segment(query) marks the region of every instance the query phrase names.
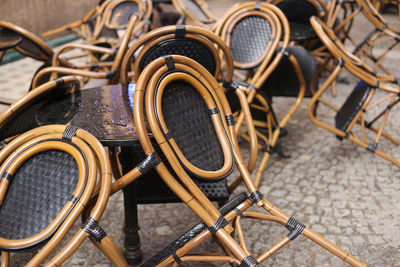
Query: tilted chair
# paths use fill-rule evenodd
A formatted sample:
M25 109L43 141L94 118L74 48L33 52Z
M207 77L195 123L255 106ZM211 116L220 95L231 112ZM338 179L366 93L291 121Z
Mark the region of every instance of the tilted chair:
M181 21L186 24L207 28L211 28L216 21L215 17L210 10L206 1L204 0L171 0L174 6L181 15Z
M248 101L251 107L255 126L264 129L264 134L257 130L257 135L264 144L258 148L263 152L263 157L257 170L256 181L257 188L260 185L262 174L269 159L270 155L273 151L282 130L290 118L299 106L303 98L305 89L305 81L300 67L295 56L290 54L288 47L290 39L290 31L288 21L282 12L275 6L267 3L255 2L247 2L233 7L228 11L223 20L217 23L218 26L215 31L227 44L232 52L235 68L246 72L245 77L239 77L238 83L243 86L249 91L248 96ZM294 69L295 75L294 79L297 78L299 87L295 91L297 98L293 106L289 108L287 113L279 122L275 115L268 96L272 93L260 90L281 61L285 55ZM244 114L240 113L237 117L237 124L236 129L239 135L240 126L243 122ZM242 179L238 178L230 187L231 192L239 185ZM252 140L246 134L240 132L241 136L248 140ZM282 88L283 93L286 88Z
M373 68L362 62L359 58L347 51L343 44L337 39L333 31L317 18L313 17L311 22L317 34L332 54L337 63L336 67L312 99L309 105L309 115L312 121L317 125L335 134L340 140L347 139L367 150L378 155L400 167L400 163L398 159L385 153L378 148L378 143L384 138L396 145L400 144L398 137L394 137L385 131L390 120L389 114L396 112L396 106L400 101L400 91L397 79L390 75L375 72ZM339 109L328 100L323 97L324 93L334 80L343 70L347 70L354 76L360 80ZM332 126L323 121L317 119L315 110L317 102L337 112L335 119L335 125ZM360 126L360 130L356 133L356 125ZM371 130L368 134L367 129Z
M224 89L207 70L193 60L182 56L175 55L156 59L145 68L139 77L134 95L134 118L139 139L146 156L146 162L138 167L145 172L153 167L172 191L202 220L203 224L194 228L153 258L147 266L164 266L189 261L198 261L202 262L215 261L232 263L242 266L257 266L298 236L302 234L354 266L366 266L362 262L323 238L267 201L257 189L246 167L237 142L233 117L226 99ZM281 223L289 229L290 233L267 251L258 256L253 255L248 251L240 223L244 218L250 218ZM195 182L197 178L210 183L226 178L234 166L238 167L250 197L246 198L242 194L233 199L230 203L219 211L202 192ZM217 239L225 254L190 255L189 252L201 242L211 236ZM254 202L263 212L267 211L272 214L246 211ZM156 151L148 133L152 135L166 160L160 160L160 152ZM236 228L240 243L231 236L234 227ZM166 162L171 166L172 170L166 168ZM194 129L197 134L191 136ZM235 220L235 225L229 224ZM203 146L204 140L207 146Z
M232 77L233 70L232 57L228 48L224 42L217 36L213 33L200 27L192 26L179 25L177 26L168 26L151 31L140 38L130 47L124 58L121 69L121 81L125 84L136 81L138 76L148 64L159 57L165 56L173 54L184 55L195 60L201 64L215 77L221 79L226 86L230 86ZM167 186L161 180L155 172L148 174L147 179L141 179L135 182L134 187L125 189L125 197L126 205L131 207L125 209L132 212L130 214L126 214L126 232L131 232L134 236L138 228L136 204L163 203L180 202L181 200L175 196ZM211 184L203 182L199 180L199 186L207 195L211 200L223 203L229 198L229 194L226 180L217 182ZM127 173L130 170L139 162L144 159L144 156L139 145L137 147L123 148L119 158L123 168L123 173ZM252 153L248 163L248 168L254 169L257 159L257 145L254 131L252 131L253 140L252 145L254 153ZM246 103L246 99L244 94L240 89L234 92L238 95L242 102ZM132 250L138 250L140 243L137 241L131 243ZM227 67L224 71L221 66L220 52L222 56ZM248 108L247 109L246 123L252 124ZM134 241L139 237L133 237ZM127 230L129 228L133 230Z

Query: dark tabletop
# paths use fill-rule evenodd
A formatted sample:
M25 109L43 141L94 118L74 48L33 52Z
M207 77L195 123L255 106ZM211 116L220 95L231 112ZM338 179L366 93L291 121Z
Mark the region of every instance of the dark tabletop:
M73 93L65 93L52 99L40 107L36 113L35 117L37 122L40 126L51 124L70 124L86 130L98 138L103 145L108 146L128 146L139 141L138 140L133 119L133 95L135 88L135 83L125 86L119 85L110 85L83 90Z
M22 40L22 37L18 34L15 32L2 27L0 27L0 51L8 49L14 47L19 44Z

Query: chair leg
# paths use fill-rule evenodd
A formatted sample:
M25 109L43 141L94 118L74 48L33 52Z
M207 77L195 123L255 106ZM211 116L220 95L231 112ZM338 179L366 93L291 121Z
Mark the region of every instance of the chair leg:
M125 235L124 240L124 244L125 250L124 255L129 264L137 264L141 262L143 258L142 252L140 249L141 246L139 233L138 216L137 204L136 193L136 186L134 181L130 185L123 189L124 197L124 215L125 221L123 230Z
M9 263L9 253L7 252L2 251L1 254L0 263L0 267L7 267Z

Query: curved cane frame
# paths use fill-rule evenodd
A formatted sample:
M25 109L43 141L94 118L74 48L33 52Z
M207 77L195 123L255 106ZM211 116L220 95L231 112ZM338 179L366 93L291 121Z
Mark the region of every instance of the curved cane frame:
M36 266L43 262L62 240L75 222L83 212L88 201L98 187L99 197L90 213L84 227L80 229L72 240L55 256L50 261L50 265L60 265L76 250L86 237L90 238L114 264L121 266L127 264L120 260L123 258L115 244L106 236L95 241L95 236L90 235L89 223L96 225L104 210L108 200L112 176L109 160L102 145L92 135L85 131L61 125L51 125L34 129L16 138L0 152L1 172L3 178L5 173L13 175L25 161L43 151L54 150L63 151L71 155L77 163L79 170L79 180L72 198L65 205L51 224L37 235L20 240L12 240L0 237L0 245L2 252L2 257L8 253L4 251L10 251L28 249L40 242L46 242L40 251L28 262L27 266ZM8 187L13 185L6 179L2 179L0 186L0 199L4 200ZM68 137L67 131L77 131L73 136ZM97 181L98 171L101 179Z
M260 110L266 113L266 121L260 121L254 120L254 125L259 127L266 128L268 132L268 137L257 131L257 136L264 141L265 146L258 146L258 149L264 150L263 157L257 171L255 183L258 188L260 184L263 172L270 157L271 150L275 145L278 140L281 129L285 126L291 117L298 108L304 96L305 88L305 82L299 64L294 56L288 54L286 49L289 44L290 34L289 24L285 16L276 6L265 3L249 2L239 5L235 5L218 25L216 29L216 33L223 38L231 49L231 34L234 28L241 20L250 16L258 16L268 21L271 27L271 36L270 40L266 45L263 52L259 54L258 60L244 64L234 61L235 67L242 69L249 69L254 73L249 73L246 80L247 84L244 85L248 91L247 100L250 106L255 109ZM287 55L294 67L300 83L299 93L295 103L288 111L286 115L279 121L275 118L270 102L266 99L254 89L261 87L265 81L277 66L284 55ZM237 116L236 123L236 132L247 140L253 139L240 131L245 115L241 113ZM242 182L239 176L230 186L230 190L232 191ZM256 99L261 104L255 104Z
M384 128L391 110L395 105L399 103L400 88L393 76L379 73L375 73L371 67L365 64L358 58L346 50L343 45L335 36L334 32L322 22L316 18L312 18L311 22L316 32L332 54L338 63L335 69L312 99L309 105L309 115L313 123L329 131L342 138L346 138L358 145L370 151L400 167L400 161L380 150L376 149L378 143L383 136L396 145L400 144L399 140L384 132ZM316 119L315 113L316 103L319 102L332 109L337 112L339 109L321 97L324 92L343 69L344 68L372 88L368 94L362 106L357 112L345 130L338 129ZM366 113L373 108L378 109L379 105L383 109L368 124L366 121ZM377 134L372 141L368 141L364 131L368 128ZM358 137L353 131L354 124L360 124L361 130L361 137ZM381 97L373 102L371 102L377 90L385 92L385 96ZM382 121L378 127L373 126L380 120Z
M41 77L42 77L50 73L51 75L50 79L52 80L57 78L59 74L73 75L90 78L107 79L111 83L119 80L119 72L122 60L131 38L131 34L137 20L137 17L134 15L130 17L129 25L118 49L112 62L102 62L88 65L84 65L76 68L60 67L59 56L60 54L72 49L77 48L89 51L91 52L102 53L106 55L113 55L116 50L105 48L81 44L67 44L61 47L54 56L52 62L52 66L43 69L36 74L32 82L32 88L36 88ZM89 70L94 67L100 67L107 68L103 71L99 72Z
M181 164L179 155L174 152L173 139L166 138L165 133L167 125L164 124L163 115L161 104L163 88L171 82L178 80L191 84L196 91L201 94L207 107L219 110L211 113L212 123L220 141L223 150L231 150L224 153L225 157L232 155L246 185L251 197L235 207L245 217L278 222L287 226L292 232L296 228L297 235L301 233L345 261L356 266L366 266L364 264L352 256L315 233L303 225L298 229L298 224L293 228L287 225L294 220L267 201L258 191L245 165L237 143L235 128L233 124L229 122L232 115L227 101L224 94L224 90L211 75L208 71L191 59L175 55L155 60L145 68L139 78L134 95L134 117L139 139L145 154L153 158L157 156L154 148L148 136L145 121L145 112L153 135L179 178L183 183L183 187L170 173L163 162L157 161L153 165L166 184L194 211L209 228L197 236L175 252L178 258L185 261L220 261L240 263L250 263L253 267L265 260L293 239L293 232L283 239L269 250L255 258L249 253L243 240L243 232L239 225L237 229L241 240L239 245L231 236L232 226L228 223L237 217L238 213L232 210L225 217L214 207L190 178ZM214 234L220 243L227 255L203 255L191 256L186 254L203 240L211 236L211 230L216 227ZM245 211L251 206L252 201L273 215ZM171 255L157 266L166 266L176 261L176 256ZM216 221L224 221L224 218L227 222L220 225ZM171 67L171 60L175 64Z
M185 34L180 38L187 38L195 41L208 48L213 55L216 63L215 73L211 73L215 78L223 80L225 85L232 84L233 68L233 61L231 53L228 47L223 40L208 30L195 26L182 26L167 26L150 32L146 34L139 39L128 50L123 60L121 68L121 82L126 84L130 81L129 77L133 75L132 80L137 80L140 73L140 68L142 60L150 49L156 45L168 40L176 38L177 29L184 30ZM256 136L246 98L242 90L234 90L240 102L244 114L243 119L248 127L248 133L250 137L250 147L251 151L249 160L247 166L251 173L256 165L258 153L258 142ZM220 63L222 58L224 66ZM132 60L135 55L135 61Z
M209 9L206 1L202 0L172 0L172 2L175 7L182 17L184 17L183 21L191 25L209 28L212 24L216 22L216 18ZM191 10L190 6L187 5L186 1L189 1L191 5L198 9L197 11L201 12L204 17L200 18L196 15L194 10Z

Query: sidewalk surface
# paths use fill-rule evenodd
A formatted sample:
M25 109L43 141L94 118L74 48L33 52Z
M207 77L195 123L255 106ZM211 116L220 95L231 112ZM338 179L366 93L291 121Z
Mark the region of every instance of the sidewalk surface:
M282 147L292 157L284 159L273 154L264 173L260 191L273 203L287 213L299 219L329 240L348 251L371 266L400 266L400 175L399 168L347 141L338 141L334 135L312 124L307 114L309 99L305 99L300 108L287 125L288 135L282 139ZM140 235L145 259L153 255L199 221L193 213L182 204L139 205ZM262 264L262 266L318 266L325 267L346 265L342 261L304 237L300 237ZM31 59L24 59L0 67L0 95L17 98L26 92L33 74L41 64ZM283 226L271 223L266 224L248 220L244 225L250 250L257 256L288 233ZM112 197L102 218L100 224L122 250L123 246L122 224L123 220L123 203L121 193ZM75 254L66 262L64 266L111 266L108 260L87 240ZM357 81L347 73L345 76L350 84L338 83L338 96L331 101L342 103ZM282 98L274 98L274 107L279 118L288 107L294 99ZM399 69L400 48L395 48L386 64L393 69ZM209 240L193 252L222 252L213 241ZM209 1L215 14L221 14L232 1ZM358 19L352 33L356 37L366 32L367 23ZM392 116L390 123L393 134L399 136L400 116ZM384 14L388 22L400 28L400 22L396 13ZM331 124L334 119L334 114L322 109L318 115ZM19 255L12 255L12 266L21 266L26 259ZM221 266L221 264L190 263L182 266ZM393 146L392 152L400 159L400 148ZM383 142L380 148L384 151L391 147L388 142ZM243 153L248 156L247 144L242 143ZM392 114L399 114L399 107ZM71 233L80 227L76 225ZM236 192L241 192L245 188L240 188Z

